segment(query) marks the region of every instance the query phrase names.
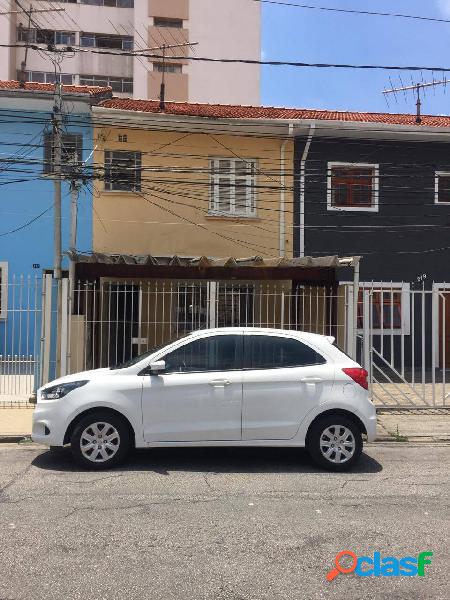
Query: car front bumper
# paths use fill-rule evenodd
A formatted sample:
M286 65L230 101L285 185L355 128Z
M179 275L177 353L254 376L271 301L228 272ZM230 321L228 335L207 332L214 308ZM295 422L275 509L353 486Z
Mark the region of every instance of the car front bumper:
M33 413L32 422L32 432L31 437L34 442L50 446L63 446L67 423L67 417L63 404L60 400L38 402Z

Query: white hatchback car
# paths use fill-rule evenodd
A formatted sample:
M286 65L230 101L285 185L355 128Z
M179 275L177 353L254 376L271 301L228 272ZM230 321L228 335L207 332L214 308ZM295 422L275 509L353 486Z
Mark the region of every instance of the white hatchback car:
M376 436L376 411L367 393L367 372L333 345L334 338L293 331L252 328L225 328L197 331L164 347L154 349L120 366L83 372L60 378L39 389L33 419L32 440L54 447L70 444L74 458L84 466L99 469L113 466L123 459L131 447L208 446L279 446L306 447L313 459L323 467L338 471L350 468L358 459L362 450L362 434L371 442Z

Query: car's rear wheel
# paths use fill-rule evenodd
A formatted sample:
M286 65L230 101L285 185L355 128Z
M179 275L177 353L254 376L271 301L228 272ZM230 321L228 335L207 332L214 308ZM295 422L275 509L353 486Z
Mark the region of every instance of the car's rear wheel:
M107 411L100 411L88 415L80 420L74 429L70 440L72 455L78 463L88 468L100 470L110 468L123 460L130 449L130 434L126 423L119 417Z
M331 414L316 421L312 426L308 433L306 445L308 451L310 455L316 463L328 470L337 471L343 471L351 469L361 456L363 444L361 431L357 424L344 416Z

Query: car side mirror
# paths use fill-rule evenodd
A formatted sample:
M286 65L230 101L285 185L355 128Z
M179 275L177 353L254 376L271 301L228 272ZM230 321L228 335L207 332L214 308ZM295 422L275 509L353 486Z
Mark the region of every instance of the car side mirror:
M163 360L158 360L160 361L151 362L145 370L147 374L157 375L165 371L166 367L166 362Z

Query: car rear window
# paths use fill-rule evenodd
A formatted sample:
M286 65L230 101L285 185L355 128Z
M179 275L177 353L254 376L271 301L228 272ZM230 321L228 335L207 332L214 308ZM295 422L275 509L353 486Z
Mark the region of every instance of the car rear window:
M267 369L297 367L325 364L326 362L325 358L318 353L312 348L300 341L292 338L260 335L245 336L244 357L244 368L251 369Z

